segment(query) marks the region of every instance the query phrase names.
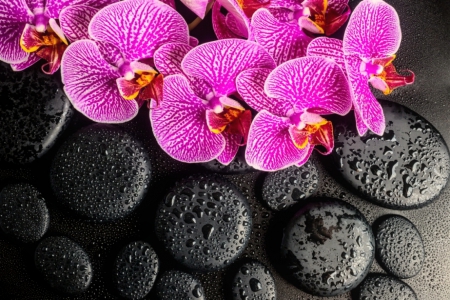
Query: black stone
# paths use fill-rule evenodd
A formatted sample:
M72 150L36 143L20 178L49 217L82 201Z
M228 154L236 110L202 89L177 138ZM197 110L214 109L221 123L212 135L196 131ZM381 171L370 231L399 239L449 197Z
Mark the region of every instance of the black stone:
M426 120L414 112L398 104L387 101L380 101L384 111L386 122L385 134L381 137L369 132L361 138L357 133L354 118L350 116L338 119L334 122L335 130L335 148L332 155L342 175L352 186L377 205L393 209L408 209L417 208L427 204L436 197L445 186L448 180L450 167L448 149L440 133Z
M36 188L29 184L22 183L5 186L0 193L0 227L6 234L10 234L22 242L27 243L37 242L47 231L49 224L49 213L44 198Z
M158 300L204 300L204 291L202 286L200 282L196 278L189 274L184 272L173 270L171 270L164 273L159 279L156 285L156 292Z
M276 300L276 293L275 282L268 268L259 261L253 261L242 264L235 275L232 282L232 300Z
M296 204L309 197L314 193L318 186L318 172L314 162L310 160L306 164L301 167L292 166L292 167L268 174L265 179L262 190L262 200L272 209L278 211L288 208Z
M65 237L49 237L40 242L35 251L35 265L38 270L51 287L63 293L79 293L85 291L91 283L93 275L91 263L87 254L80 246L71 240Z
M236 156L232 162L228 165L223 165L216 160L214 160L200 164L205 168L216 173L227 174L238 174L249 173L255 171L255 169L248 165L245 159L245 147L240 147Z
M392 300L396 299L401 300L416 300L418 299L415 293L409 285L402 281L393 277L387 275L377 274L370 274L363 282L358 288L357 295L357 300Z
M114 271L114 279L117 290L122 297L128 299L141 299L149 293L153 286L159 270L159 259L152 247L147 243L140 241L127 244L120 252L115 260Z
M67 126L73 114L73 109L68 99L61 88L61 85L54 76L45 75L39 68L34 67L21 72L14 72L9 65L0 62L0 146L0 162L18 164L32 163L35 159L42 157L54 144L56 140Z
M159 206L156 219L156 230L157 236L174 259L188 268L200 271L210 271L222 268L230 264L242 253L248 242L252 226L250 209L245 198L235 186L219 176L199 176L187 178L177 183L166 196Z
M373 262L375 251L374 239L371 228L362 214L353 206L343 201L332 199L318 199L301 208L287 226L284 231L281 250L282 258L289 272L299 288L311 294L321 296L333 296L341 294L353 289L365 278Z
M55 157L51 169L51 182L53 190L61 204L81 217L96 221L108 221L120 218L130 213L135 209L145 196L150 179L150 163L149 156L139 141L125 131L114 125L97 124L85 128L70 137L61 147Z
M424 262L425 254L423 242L420 234L416 227L407 219L401 216L395 215L384 217L374 230L376 245L376 257L381 266L389 273L400 278L409 278L418 274L422 267Z

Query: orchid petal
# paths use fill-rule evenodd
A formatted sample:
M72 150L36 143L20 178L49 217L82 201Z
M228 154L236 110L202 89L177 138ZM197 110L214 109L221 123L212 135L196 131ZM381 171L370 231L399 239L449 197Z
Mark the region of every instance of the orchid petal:
M100 9L114 3L118 2L120 0L46 0L45 11L45 15L50 18L58 19L60 13L63 9L72 5L84 5Z
M256 42L265 48L274 59L277 64L280 64L289 60L300 57L305 56L308 44L311 42L312 38L306 35L296 23L282 22L276 19L268 9L260 9L252 16L252 24Z
M181 0L182 3L193 12L200 18L202 19L204 18L206 13L207 7L210 1L208 0Z
M227 10L229 14L233 15L236 23L237 28L241 29L238 31L246 31L245 37L246 37L250 40L254 39L250 20L246 15L245 13L239 4L237 0L217 0L218 3Z
M215 159L224 151L225 145L225 138L220 134L212 133L207 126L205 114L206 112L206 107L201 98L197 97L192 90L186 77L177 74L169 76L165 79L164 85L163 100L159 107L150 111L150 117L154 134L158 143L165 152L175 159L189 163L206 162Z
M189 38L188 26L179 13L164 3L154 0L130 0L112 4L100 10L93 18L89 26L89 35L96 40L108 42L117 46L128 61L133 61L153 57L155 50L165 43L174 42L189 44Z
M93 17L99 10L99 9L90 6L82 5L72 5L62 10L59 17L61 28L66 36L70 42L74 42L78 40L85 39L89 39L88 28L90 22Z
M165 76L177 74L183 74L183 71L181 67L181 63L186 54L190 51L193 47L187 44L177 43L167 43L156 50L154 54L154 61L155 65L159 72Z
M221 154L216 158L221 164L226 165L230 164L232 162L236 155L239 149L242 137L241 136L225 132L221 134L224 136L226 143L225 148Z
M228 124L229 124L228 120L218 114L216 114L213 110L209 109L206 112L206 122L208 127L211 132L218 134L223 132Z
M237 38L239 38L239 36L233 33L228 27L226 23L226 16L221 13L221 7L220 3L216 1L213 5L212 10L212 21L213 29L218 39Z
M26 4L27 3L30 10L32 12L36 10L39 11L39 10L43 11L45 3L45 1L43 0L26 0Z
M326 15L327 21L325 25L325 35L329 36L335 33L338 29L344 25L344 24L349 18L351 14L351 10L348 4L348 0L340 0L336 1L329 1L328 6L327 14Z
M364 0L354 10L351 16L343 39L344 51L345 55L356 55L362 58L383 57L392 55L396 53L400 46L402 33L401 32L400 23L398 15L394 8L382 0Z
M174 9L176 9L175 0L158 0L161 1L161 2L166 4L168 5Z
M55 19L49 19L49 26L53 31L59 38L64 44L68 45L68 42L63 32L63 31L59 25L56 21Z
M343 72L338 65L330 60L319 57L304 57L289 61L279 66L273 71L269 75L265 83L265 91L269 97L282 99L290 103L294 106L294 111L299 112L308 109L318 108L322 110L341 115L347 114L352 107L351 96L348 83Z
M308 46L307 51L307 56L317 56L332 59L335 63L339 65L346 75L346 71L345 60L343 50L343 43L341 40L332 38L324 37L318 37L311 42Z
M238 74L244 70L250 68L274 68L275 64L269 54L260 46L254 42L238 39L226 39L203 44L191 50L185 57L182 62L182 68L189 77L192 76L206 80L211 86L218 96L228 95L236 91L235 81Z
M13 71L22 71L28 68L36 63L42 59L35 54L37 53L30 53L29 56L26 61L16 64L11 64Z
M20 45L23 51L29 53L35 52L40 48L45 45L47 46L51 46L51 44L46 44L38 31L37 31L35 26L28 24L26 24L23 30L22 35L20 39Z
M112 44L107 42L96 41L96 44L100 53L102 57L106 62L112 66L117 67L118 67L119 63L124 61L122 60L124 60L122 53L121 53L119 48Z
M362 116L355 110L354 109L354 113L357 129L360 136L364 136L365 134L368 130L369 129L362 119Z
M247 28L244 24L240 23L238 19L232 14L228 13L225 18L225 22L228 28L236 35L243 38L248 38L248 32Z
M189 39L189 45L193 47L195 47L199 44L199 40L197 38L190 36Z
M309 143L302 149L297 149L289 134L289 128L290 126L289 119L275 116L264 110L255 117L251 126L245 155L247 163L256 169L264 171L275 171L289 167L305 160L306 156L311 154Z
M123 78L119 78L116 80L117 86L121 96L126 100L133 100L137 98L142 87L143 86L141 86Z
M65 92L75 108L89 118L97 122L108 123L116 123L125 122L135 117L138 112L138 105L136 101L130 101L124 100L120 94L116 84L116 79L120 77L117 71L110 66L103 58L95 42L90 40L83 40L75 42L68 47L62 59L61 74Z

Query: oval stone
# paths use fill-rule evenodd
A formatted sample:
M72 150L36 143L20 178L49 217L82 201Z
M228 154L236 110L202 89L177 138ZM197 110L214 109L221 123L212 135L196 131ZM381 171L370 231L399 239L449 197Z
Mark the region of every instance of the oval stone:
M227 174L238 174L249 173L255 171L255 169L248 165L245 159L245 147L241 147L235 157L233 161L231 161L229 165L224 165L217 161L218 160L214 160L200 164L206 169L216 173Z
M391 276L379 274L370 274L363 282L358 289L356 294L357 296L357 300L392 300L396 299L401 300L416 300L418 299L415 293L409 285L402 281Z
M175 270L171 270L164 273L159 279L156 285L156 289L157 299L162 300L204 300L204 291L202 286L200 282L193 276L187 273L180 271Z
M244 299L249 300L276 300L276 293L275 282L268 268L259 261L251 261L241 265L238 271L235 275L232 282L232 300L240 300Z

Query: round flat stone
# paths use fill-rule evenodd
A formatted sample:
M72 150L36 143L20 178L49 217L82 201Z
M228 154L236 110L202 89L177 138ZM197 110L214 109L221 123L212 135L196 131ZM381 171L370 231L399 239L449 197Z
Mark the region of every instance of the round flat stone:
M317 168L312 161L308 161L306 164L300 167L293 166L273 173L268 173L264 181L262 192L262 199L272 210L279 211L288 208L311 196L314 193L318 186L318 173Z
M49 224L49 213L44 198L36 188L29 184L22 183L5 186L0 193L0 226L4 233L14 236L17 239L25 243L30 243L38 241L47 231Z
M392 209L409 209L421 207L435 198L445 186L449 177L449 154L448 149L440 133L426 120L414 112L398 104L387 101L380 101L384 111L386 122L386 128L383 136L378 136L370 132L360 138L357 132L354 119L351 115L345 118L339 118L333 123L335 127L335 148L332 156L344 178L356 189L375 204Z
M373 275L371 274L365 279L358 289L357 294L357 300L416 300L418 299L415 293L409 285L402 281L393 277L386 275L379 274Z
M156 218L156 232L158 237L175 260L187 267L199 271L210 271L222 268L230 264L242 253L248 242L251 231L251 213L247 201L238 188L221 177L213 176L199 176L187 178L177 183L166 196L159 206Z
M159 279L156 286L156 292L158 300L172 300L176 299L185 300L204 300L204 293L203 288L201 284L196 278L189 274L184 272L173 270L171 270L164 273Z
M35 251L35 266L52 288L65 293L79 293L85 291L89 286L92 280L93 274L90 260L85 251L77 244L71 240L65 237L49 237L40 242Z
M342 201L333 199L318 199L301 208L285 228L281 248L281 255L286 267L299 288L311 294L321 296L333 296L341 294L353 289L362 281L367 274L372 264L375 253L374 239L371 228L364 217L355 207Z
M147 243L140 241L136 241L125 246L120 252L115 260L114 271L114 278L116 287L121 297L128 299L141 299L149 293L153 286L159 270L159 259L152 247Z
M235 300L276 300L276 295L275 282L268 268L259 261L252 261L243 264L233 278L232 287L232 299Z
M19 164L29 163L43 156L53 145L62 132L67 126L73 114L73 109L60 84L55 77L46 75L36 66L21 72L14 72L8 64L0 62L0 94L2 98L0 102L0 150L0 162Z
M234 160L230 164L226 165L222 164L216 160L214 160L200 164L205 168L216 173L227 174L238 174L249 173L255 171L255 169L248 165L245 159L245 148L241 147L238 152Z
M114 125L97 124L85 128L70 137L61 147L55 157L51 169L51 181L52 187L60 203L71 211L84 218L96 221L108 221L118 219L132 212L145 196L150 179L150 162L148 154L144 149L139 141L125 131Z
M397 277L402 278L409 278L418 274L422 267L424 262L425 254L423 242L420 234L416 227L407 219L401 216L395 215L384 217L374 230L376 245L376 257L381 266L388 272Z

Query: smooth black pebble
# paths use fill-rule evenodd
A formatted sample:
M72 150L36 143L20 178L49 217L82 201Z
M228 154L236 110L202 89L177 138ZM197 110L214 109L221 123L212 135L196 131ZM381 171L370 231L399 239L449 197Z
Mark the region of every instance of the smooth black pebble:
M51 169L51 181L52 187L60 203L71 211L84 218L96 221L110 221L123 217L132 212L145 197L150 180L151 170L149 155L138 140L125 131L114 125L96 124L82 129L69 138L60 148L54 159Z
M357 293L357 300L416 300L418 299L415 293L409 285L402 281L391 276L380 274L370 274L363 282L358 288Z
M380 101L384 111L386 122L386 128L383 136L379 136L369 132L362 137L357 134L354 118L350 115L345 118L336 119L334 123L335 129L335 146L332 156L344 178L356 189L375 204L392 209L411 209L421 207L437 197L448 181L450 168L449 159L449 151L440 133L426 120L414 112L398 104L387 101Z
M396 215L392 215L384 218L374 229L376 245L376 257L381 266L389 273L400 278L409 278L418 274L422 267L424 262L425 254L423 242L420 234L416 227L407 219L401 216Z
M293 166L279 171L267 174L262 189L262 199L270 208L276 211L283 210L292 206L309 197L314 193L318 186L318 172L314 162L310 160L304 165L300 167Z
M56 78L45 74L36 66L21 72L14 72L8 64L0 62L0 129L0 162L16 164L22 164L29 163L43 156L54 144L57 139L68 125L73 115L74 110Z
M32 185L25 183L19 183L6 186L2 190L0 194L0 227L6 234L10 234L20 241L26 243L30 243L35 242L42 238L49 226L49 213L44 199L40 192Z
M276 300L276 293L275 282L268 268L259 261L253 261L242 264L235 275L232 282L232 300Z
M93 275L91 263L87 254L79 245L68 238L64 237L48 237L40 242L35 251L35 266L42 275L45 281L53 288L64 293L79 293L85 291L91 283Z
M218 173L225 174L238 174L249 173L255 171L255 169L248 165L245 159L245 147L240 147L236 156L234 160L230 164L226 165L222 164L216 160L213 160L205 163L201 163L201 165L208 170Z
M200 282L193 276L187 273L180 271L174 270L170 270L165 272L158 280L156 287L157 300L204 300L204 291L202 286Z
M115 260L114 271L114 282L117 290L122 297L128 299L141 299L149 293L153 286L159 270L159 261L158 257L153 249L149 244L142 241L136 241L125 246L120 252Z
M371 228L363 215L353 206L341 200L319 198L301 208L285 228L281 248L282 259L288 272L299 288L311 294L321 296L333 296L341 294L353 289L365 278L372 264L375 253L375 243Z
M190 177L178 182L169 192L159 206L156 219L156 232L159 239L176 261L191 269L201 271L211 271L223 268L230 264L242 253L248 242L252 228L251 213L247 201L238 188L226 180L216 175Z

